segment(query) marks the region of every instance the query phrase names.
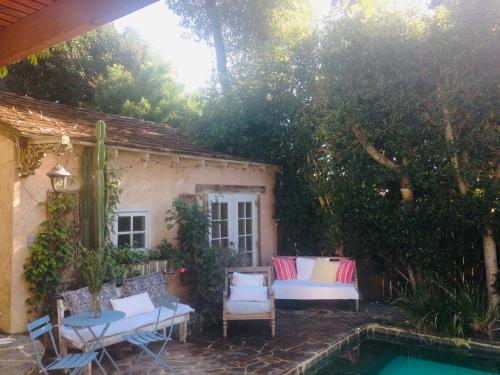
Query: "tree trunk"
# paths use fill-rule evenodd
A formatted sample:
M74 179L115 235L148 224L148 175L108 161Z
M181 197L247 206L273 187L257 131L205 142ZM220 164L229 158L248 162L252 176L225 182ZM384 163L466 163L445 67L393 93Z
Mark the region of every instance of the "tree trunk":
M499 302L499 296L496 292L493 286L495 282L498 270L498 266L496 252L496 245L493 232L491 228L485 227L483 234L483 254L484 258L487 288L490 305L495 310ZM450 161L455 171L458 189L462 195L468 194L469 187L462 177L457 151L453 150L455 139L446 96L442 95L440 90L440 96L442 103L443 127L444 137L447 144L451 150ZM495 174L493 179L495 186L500 178L500 163L497 163Z
M496 244L495 239L493 233L490 228L486 228L483 237L483 249L485 266L486 276L486 282L487 286L488 294L490 298L490 304L491 308L496 309L500 301L499 295L493 286L495 283L498 271L497 254Z
M207 14L209 18L211 25L213 39L216 56L217 69L218 73L219 79L221 86L224 90L228 88L229 84L227 68L227 61L225 47L222 33L222 29L220 17L217 11L216 6L215 0L206 0L206 6Z
M410 284L413 290L415 290L417 285L417 278L414 271L412 267L408 266L407 270L408 272L408 281Z
M405 173L405 168L409 162L403 157L402 164L403 168L398 164L388 158L381 152L374 147L374 146L367 142L361 130L355 126L351 127L351 131L359 144L363 147L369 156L375 161L389 170L399 175L403 174L400 179L400 191L402 199L401 202L402 205L411 209L413 207L414 197L413 191L410 187L410 179ZM405 278L413 289L415 289L417 285L417 274L411 266L407 266L408 278L400 271L396 269L399 274Z

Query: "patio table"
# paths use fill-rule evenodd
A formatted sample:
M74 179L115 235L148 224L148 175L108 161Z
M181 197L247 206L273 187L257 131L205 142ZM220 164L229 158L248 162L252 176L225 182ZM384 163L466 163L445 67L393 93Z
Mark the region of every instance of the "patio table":
M102 343L102 340L110 324L125 317L125 313L121 311L107 310L103 310L100 317L92 318L88 312L74 315L64 318L63 323L73 329L79 338L84 344L87 351L102 350L101 356L97 359L100 364L105 354L119 374L122 374L122 372ZM82 329L87 329L91 334L94 340L93 342L87 341L83 338L79 331ZM96 334L92 328L103 324L104 326L100 333Z

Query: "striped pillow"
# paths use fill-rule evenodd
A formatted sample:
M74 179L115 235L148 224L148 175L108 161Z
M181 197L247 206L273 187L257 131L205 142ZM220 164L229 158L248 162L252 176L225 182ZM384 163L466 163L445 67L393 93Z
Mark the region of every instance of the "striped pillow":
M354 277L354 273L356 265L355 260L353 260L346 258L340 258L340 264L339 269L338 269L336 278L337 282L344 283L349 283L353 282Z
M297 279L297 275L295 263L295 257L287 256L289 257L282 257L274 256L273 259L274 268L277 280Z

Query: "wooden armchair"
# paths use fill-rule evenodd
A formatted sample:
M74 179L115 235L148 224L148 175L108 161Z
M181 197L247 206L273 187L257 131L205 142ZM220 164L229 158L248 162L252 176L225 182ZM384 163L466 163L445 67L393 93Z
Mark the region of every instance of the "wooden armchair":
M270 266L264 266L262 267L238 267L226 268L225 273L225 285L223 293L223 334L224 338L227 338L227 329L228 321L233 320L270 320L272 337L275 337L275 310L274 295L271 287L272 283L272 270ZM230 287L232 284L232 275L234 272L252 274L262 274L264 277L264 286L267 286L268 292L268 301L264 302L245 302L243 308L247 305L249 313L244 313L244 311L233 311L236 310L241 310L241 306L242 302L237 301L229 301ZM240 304L239 308L237 309L231 303L239 302ZM267 304L267 308L263 307Z

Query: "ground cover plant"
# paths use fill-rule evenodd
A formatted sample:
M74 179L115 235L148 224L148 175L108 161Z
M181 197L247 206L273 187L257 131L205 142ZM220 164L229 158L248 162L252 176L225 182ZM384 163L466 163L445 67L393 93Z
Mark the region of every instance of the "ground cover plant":
M410 314L419 329L425 331L438 332L447 336L463 338L473 335L486 335L492 337L493 333L493 327L496 317L494 310L489 306L487 294L483 286L460 280L455 282L444 280L437 275L429 275L413 290L400 291L400 296L395 300L394 304L401 307Z

